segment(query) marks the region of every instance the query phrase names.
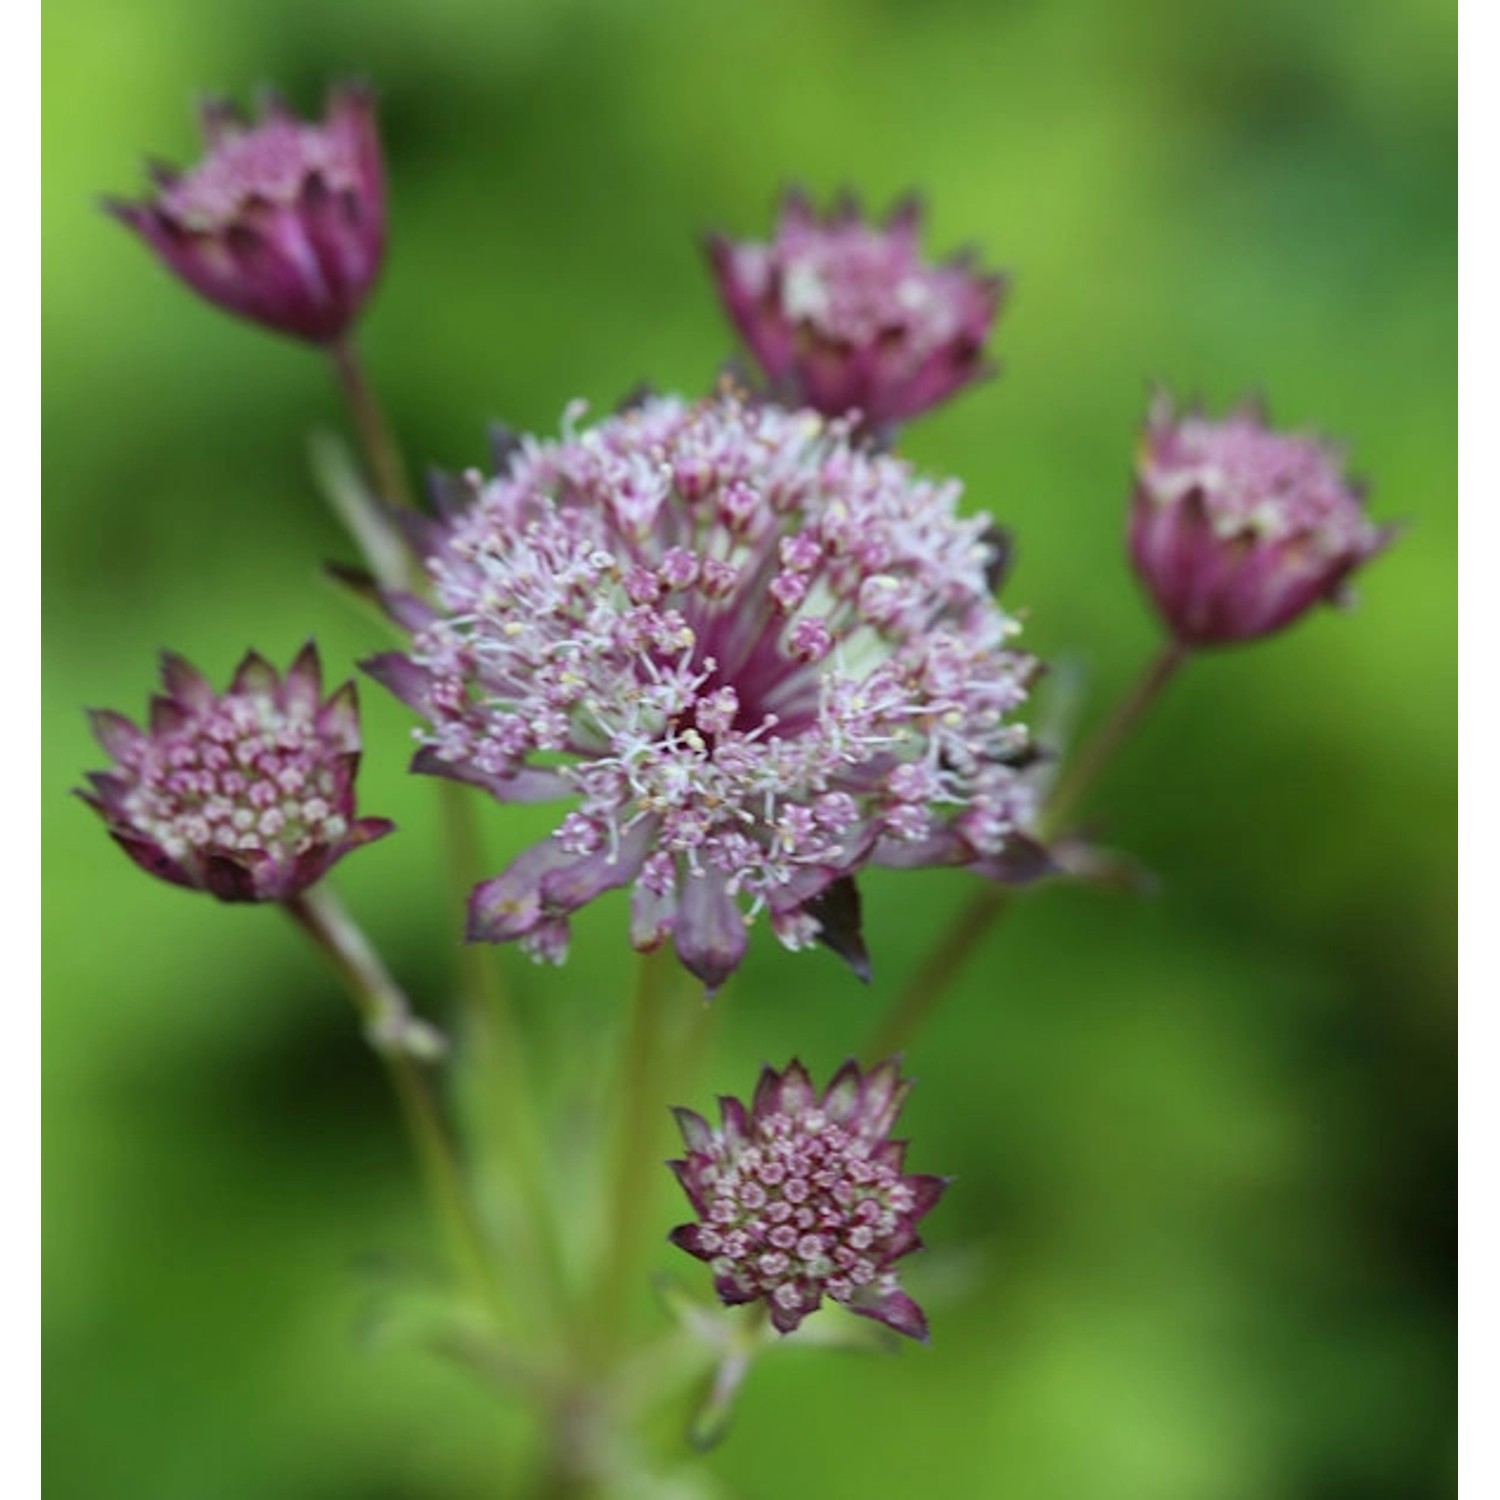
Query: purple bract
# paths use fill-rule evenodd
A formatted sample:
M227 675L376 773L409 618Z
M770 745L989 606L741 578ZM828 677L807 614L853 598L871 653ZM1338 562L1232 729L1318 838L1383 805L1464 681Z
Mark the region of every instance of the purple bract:
M414 635L411 653L376 657L365 668L430 721L413 768L479 785L504 801L577 800L553 834L473 893L469 936L488 941L519 939L534 955L560 961L567 947L569 914L609 888L633 887L632 941L647 950L671 937L682 962L713 989L738 965L746 947L746 919L764 907L784 944L800 949L819 937L848 954L825 924L857 922L846 899L833 916L829 888L864 865L968 864L998 880L1036 872L1036 848L1021 836L1035 793L1018 766L1029 750L1027 730L1008 718L1023 702L1036 663L1009 645L1018 627L994 602L985 572L996 556L986 517L958 517L959 484L919 479L905 462L852 448L842 424L724 396L694 404L660 396L559 441L520 443L497 479L468 475L422 538L435 602L393 596L392 609Z
M881 1321L901 1333L926 1341L928 1325L920 1308L898 1285L893 1263L922 1246L915 1225L941 1198L948 1179L902 1173L906 1143L888 1137L910 1087L893 1059L863 1073L853 1061L845 1063L820 1097L800 1062L793 1060L783 1074L764 1068L749 1111L735 1097L720 1098L721 1126L716 1130L692 1110L674 1110L688 1148L685 1159L670 1162L700 1221L680 1226L669 1236L675 1244L712 1266L718 1297L730 1306L764 1299L775 1328L790 1333L827 1296L855 1313Z
M1005 278L978 274L969 255L936 265L923 260L920 248L921 209L914 199L899 204L882 226L865 220L855 200L844 198L823 218L800 193L785 196L774 239L768 244L733 242L719 235L709 239L709 256L724 306L780 399L836 417L857 410L867 428L878 431L927 409L989 372L980 355L1006 288Z
M300 122L273 96L260 122L251 126L228 104L210 102L201 113L209 153L191 170L156 169L157 194L142 203L110 201L109 210L139 234L175 274L214 304L280 332L319 344L340 340L358 314L381 268L385 241L384 172L370 93L359 86L333 90L323 123Z
M282 901L313 885L342 855L393 830L386 819L355 818L354 783L361 748L355 686L348 682L324 703L317 650L309 643L283 677L255 652L245 656L227 692L216 695L206 680L178 655L162 655L165 695L154 698L146 731L116 713L98 710L90 716L96 736L116 762L110 771L89 775L92 791L79 793L104 819L112 836L140 867L167 881L209 892L224 901Z
M1361 490L1347 479L1340 453L1318 437L1272 431L1258 407L1247 403L1216 422L1193 410L1177 416L1168 397L1158 396L1149 415L1138 463L1128 545L1135 568L1176 639L1185 646L1212 646L1256 639L1288 625L1319 600L1337 600L1350 573L1389 543L1394 530L1376 526L1366 517Z

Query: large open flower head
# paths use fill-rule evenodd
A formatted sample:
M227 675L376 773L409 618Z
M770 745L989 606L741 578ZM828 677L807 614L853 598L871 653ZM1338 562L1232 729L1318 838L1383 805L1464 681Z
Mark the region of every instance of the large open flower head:
M902 1173L906 1143L889 1137L910 1087L893 1059L862 1073L857 1064L847 1061L820 1096L800 1062L793 1060L783 1073L764 1068L749 1110L736 1098L721 1097L719 1129L686 1108L674 1111L688 1149L685 1158L670 1163L699 1220L674 1229L671 1241L712 1266L718 1297L729 1305L764 1300L775 1328L789 1333L827 1297L861 1315L875 1319L906 1335L925 1341L928 1329L922 1310L899 1286L893 1263L922 1246L915 1225L938 1201L947 1185L946 1178Z
M1030 810L1027 730L1010 718L1023 702L1035 663L1012 648L1016 623L996 605L988 581L998 547L986 516L958 516L959 484L920 479L905 462L852 447L842 424L723 396L696 404L658 396L562 440L519 444L496 479L467 476L461 499L423 538L434 602L391 601L414 637L411 652L374 658L366 667L428 720L414 768L474 783L506 801L573 800L554 833L473 894L470 937L522 941L534 954L558 960L566 950L568 914L610 887L632 887L634 943L646 950L670 937L684 964L713 988L741 961L748 916L766 908L780 938L794 948L820 938L849 953L848 900L831 901L830 889L864 865L970 864L995 879L1036 868L1035 849L1018 834Z
M325 121L297 120L274 95L268 98L263 119L252 126L230 106L214 100L203 108L202 119L208 150L201 162L186 171L156 168L157 192L147 202L109 202L111 211L143 238L168 268L210 302L280 332L320 344L341 338L359 312L380 270L386 235L384 174L371 96L363 87L344 87L332 91Z
M203 890L225 901L282 901L294 896L321 878L342 855L393 830L391 822L355 815L354 782L361 751L355 685L347 683L324 702L318 653L309 643L283 676L255 652L245 656L228 690L220 694L183 658L166 653L161 660L165 692L152 700L148 729L108 710L90 715L97 738L115 761L109 771L90 775L91 791L79 794L103 817L113 838L140 867L171 883Z
M978 273L967 255L937 265L924 259L920 244L921 208L914 198L900 203L883 224L866 219L855 200L844 197L825 215L819 215L801 193L788 193L770 243L736 242L715 235L707 248L723 304L780 399L834 416L857 410L868 427L878 431L929 408L988 372L981 354L1004 293L1005 279Z
M1212 646L1257 639L1291 624L1319 600L1338 600L1351 573L1387 545L1394 533L1369 521L1360 489L1346 477L1342 456L1329 443L1308 434L1279 432L1269 427L1257 403L1246 403L1218 421L1192 410L1179 416L1163 394L1152 405L1139 457L1128 540L1135 569L1177 640L1187 646Z

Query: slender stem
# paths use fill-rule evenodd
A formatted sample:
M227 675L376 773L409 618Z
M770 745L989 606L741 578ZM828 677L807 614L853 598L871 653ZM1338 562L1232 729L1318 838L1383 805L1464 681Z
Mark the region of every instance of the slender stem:
M504 1163L519 1190L521 1214L517 1237L542 1297L553 1305L562 1294L555 1283L561 1276L562 1261L554 1204L547 1185L545 1144L512 996L502 980L493 946L467 943L460 948L460 981L465 1004L465 1037L473 1046L474 1071L483 1088L482 1106L495 1117ZM485 868L470 791L452 781L442 781L440 791L451 877L456 902L462 908Z
M544 1147L511 997L501 977L494 949L484 945L464 945L459 962L459 986L466 1013L465 1032L473 1044L486 1094L498 1115L503 1158L521 1193L523 1251L539 1273L561 1266L552 1206L545 1187ZM414 504L400 447L351 339L332 345L330 354L367 466L381 498L392 508ZM452 898L460 912L485 870L473 796L457 784L445 781L438 786ZM402 557L393 561L386 545L387 517L364 517L353 499L339 508L375 575L386 585L412 586L412 565ZM331 472L337 494L340 475Z
M498 1318L506 1312L505 1299L493 1268L485 1234L466 1185L456 1151L410 1039L425 1032L411 1015L410 1004L370 943L326 883L286 900L285 909L307 932L342 979L366 1023L368 1033L390 1075L435 1213L450 1237L455 1257Z
M1094 783L1190 655L1189 648L1174 640L1165 644L1151 660L1134 685L1074 759L1052 792L1044 814L1048 831L1060 831L1092 788Z
M345 338L329 346L330 357L370 470L370 476L380 497L394 508L414 508L415 497L395 435L351 338Z
M976 893L892 1005L866 1053L872 1062L908 1047L919 1029L945 998L962 969L1011 900L1009 888L989 886ZM1158 651L1139 678L1083 748L1054 789L1042 814L1043 831L1049 834L1061 831L1100 775L1190 654L1188 648L1172 640Z
M613 1353L613 1345L625 1321L640 1259L642 1221L651 1195L652 1173L656 1164L654 1147L664 1115L660 1073L666 1017L666 1001L673 962L670 950L664 947L641 957L615 1088L616 1121L610 1174L603 1264L598 1284L598 1302L593 1321L606 1353Z
M938 945L932 949L918 971L898 995L866 1050L866 1062L872 1064L905 1050L957 978L962 969L1009 903L1011 892L1007 887L986 886L973 896Z

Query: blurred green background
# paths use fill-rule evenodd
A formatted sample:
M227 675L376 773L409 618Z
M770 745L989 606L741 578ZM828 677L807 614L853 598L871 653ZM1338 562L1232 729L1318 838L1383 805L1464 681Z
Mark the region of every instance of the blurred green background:
M1036 651L1083 674L1091 714L1125 687L1155 637L1122 558L1122 517L1135 427L1152 377L1221 402L1260 386L1280 419L1347 437L1380 519L1409 519L1409 534L1363 578L1357 612L1324 612L1270 644L1197 662L1114 769L1095 806L1161 881L1155 900L1047 889L1012 915L911 1054L913 1167L959 1174L908 1280L933 1315L935 1343L891 1361L786 1350L754 1372L731 1440L708 1464L730 1494L1094 1500L1405 1500L1454 1490L1455 9L1432 0L776 3L242 0L50 0L45 41L45 1204L47 1459L54 1500L461 1500L509 1493L522 1434L489 1395L419 1352L362 1337L372 1286L428 1249L417 1196L380 1080L331 985L278 912L225 908L136 875L67 790L99 762L79 708L143 708L159 646L179 648L222 680L248 643L283 659L311 632L341 675L383 637L319 578L320 559L350 554L307 478L306 434L339 414L320 360L196 303L93 207L99 191L135 192L142 152L193 159L192 96L275 81L311 110L328 78L360 72L379 84L393 189L393 254L364 342L413 455L452 466L481 460L486 418L549 433L575 395L603 410L638 380L699 392L730 348L696 246L706 226L762 234L780 185L928 193L934 251L974 241L1017 281L996 345L1006 372L910 430L905 447L1018 532L1021 560L1006 593ZM878 984L864 992L825 954L785 957L763 929L721 1008L716 1057L692 1104L798 1052L823 1072L856 1046L968 887L960 874L884 874L866 881ZM446 1011L457 925L438 859L432 786L404 775L409 715L368 687L363 804L404 831L346 864L340 884L433 1012ZM622 1006L624 909L608 901L578 924L577 959L559 974L505 955L555 1105L587 1098ZM494 866L542 827L534 816L486 813ZM680 1207L662 1182L661 1229Z

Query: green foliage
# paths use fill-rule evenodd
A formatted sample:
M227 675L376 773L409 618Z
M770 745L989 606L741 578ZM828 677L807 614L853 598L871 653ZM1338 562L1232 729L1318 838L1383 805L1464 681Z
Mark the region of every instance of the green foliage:
M704 227L760 232L782 183L928 193L936 251L973 239L1018 281L996 345L1006 373L910 431L906 448L1016 530L1020 561L1005 594L1038 651L1083 671L1093 713L1122 689L1154 637L1121 555L1126 478L1148 377L1222 401L1259 385L1279 418L1346 436L1382 519L1409 518L1411 532L1364 576L1357 612L1323 612L1279 640L1194 664L1110 775L1097 804L1110 837L1160 876L1155 900L1054 889L1014 910L911 1055L913 1167L959 1174L909 1275L936 1336L898 1361L791 1350L752 1372L731 1438L706 1461L728 1493L1127 1500L1438 1496L1452 1492L1455 368L1454 15L1423 0L972 4L390 0L375 4L53 0L46 57L46 1217L48 1461L54 1499L456 1500L504 1493L526 1458L520 1424L459 1372L358 1335L387 1278L430 1254L417 1193L378 1077L332 987L277 912L226 908L138 877L65 791L94 764L81 706L142 707L159 645L180 649L221 680L248 642L279 660L314 633L333 672L383 643L379 628L320 582L319 560L349 554L307 474L306 433L339 413L317 358L234 323L182 294L92 203L98 190L134 190L139 151L191 157L190 97L274 79L310 108L325 78L362 72L380 86L393 180L394 250L365 344L413 454L450 466L481 460L486 418L550 432L574 395L605 409L638 380L702 390L729 347L695 243ZM723 999L710 1087L743 1093L763 1058L828 1070L857 1045L967 889L961 875L881 873L864 883L877 986L863 992L828 954L784 957L764 930ZM439 869L433 788L404 776L409 714L368 685L362 808L397 818L403 832L348 861L341 885L414 991L445 1012L458 926ZM508 959L553 1105L589 1099L621 1015L625 911L609 901L579 922L575 961L560 976ZM546 826L526 810L486 817L494 866ZM664 1232L677 1214L666 1179L653 1208Z

